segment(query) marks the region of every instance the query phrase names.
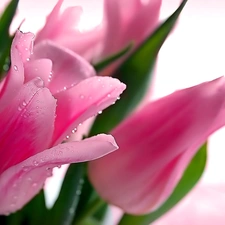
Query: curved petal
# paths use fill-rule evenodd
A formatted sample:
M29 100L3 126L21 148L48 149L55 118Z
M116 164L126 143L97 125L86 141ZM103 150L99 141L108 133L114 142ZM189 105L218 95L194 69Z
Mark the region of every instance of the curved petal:
M130 19L129 23L125 26L123 30L123 34L121 37L121 47L128 44L131 41L135 41L136 45L140 44L147 36L151 34L156 27L156 26L159 21L159 16L162 0L150 0L146 5L143 4L141 9L138 11L137 9L135 12L135 16L133 15Z
M23 62L24 63L29 60L33 50L33 43L34 37L35 37L33 33L27 32L29 33L24 33L20 31L17 31L16 34L15 39L14 37L15 46L18 50Z
M0 173L8 168L49 147L53 132L55 116L56 100L52 96L48 89L43 88L43 81L39 78L37 78L24 85L19 93L5 110L0 115L5 120L0 120L0 126L3 128L0 134L0 147L1 145L0 154L1 154Z
M153 210L165 201L171 193L179 180L183 172L193 156L199 148L214 131L225 125L225 78L222 77L213 81L201 84L194 87L178 91L147 105L139 111L132 115L111 132L120 147L120 151L115 152L103 158L90 163L89 168L89 172L90 178L96 189L104 199L120 207L126 212L134 214L141 214L149 212Z
M123 46L120 46L120 41L122 33L122 24L123 20L122 16L121 7L119 7L119 5L118 1L112 0L106 0L105 2L104 0L105 16L105 23L106 28L104 42L104 48L102 54L102 56L107 56L117 51L120 47L122 48Z
M49 40L53 35L54 37L54 29L56 25L56 21L60 20L59 19L60 13L60 9L62 5L64 0L58 0L57 4L55 6L52 11L47 17L45 24L45 26L41 29L37 35L36 40L35 38L35 43L37 43L43 40L48 38Z
M48 85L48 87L53 94L75 85L82 80L95 75L95 72L92 66L80 56L65 48L59 46L50 41L43 41L34 47L34 51L33 58L36 59L43 58L47 58L51 60L53 64L52 71L52 76L51 80Z
M118 80L110 77L98 77L96 76L91 78L84 80L74 87L70 89L66 90L55 95L58 104L57 111L57 116L55 124L55 129L53 137L53 144L61 142L66 136L71 134L71 131L75 128L81 123L87 119L93 116L115 102L118 97L123 91L125 89L125 85Z
M102 134L97 136L92 137L79 142L73 142L65 143L44 151L38 154L33 156L26 160L10 168L0 175L0 187L1 185L0 194L0 214L7 214L15 211L19 209L38 193L42 188L47 177L51 176L53 168L60 165L64 164L82 162L96 159L118 149L114 139L111 135L106 135Z
M50 81L52 73L52 61L49 59L36 59L38 60L33 60L24 64L25 82L25 83L37 77L39 77L44 81L44 85L47 86Z
M22 86L24 81L24 71L21 53L20 52L18 48L20 36L22 34L18 31L12 43L11 50L11 67L9 72L3 82L5 82L4 83L0 91L0 113L6 107L18 92Z

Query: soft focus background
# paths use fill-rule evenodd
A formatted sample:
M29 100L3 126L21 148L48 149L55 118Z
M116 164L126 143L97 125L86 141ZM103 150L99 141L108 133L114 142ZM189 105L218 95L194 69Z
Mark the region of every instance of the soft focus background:
M219 0L215 1L209 0L190 0L184 9L176 28L170 36L160 51L151 95L152 100L170 93L178 89L187 87L209 80L216 78L225 74L225 31L224 27L225 23L225 0ZM25 18L25 22L22 26L22 31L30 31L36 33L39 28L44 24L46 15L50 12L57 0L41 0L37 1L29 0L20 0L19 9L16 20L14 22L12 29L13 30L20 24L21 20ZM212 184L225 183L225 177L224 173L225 165L224 161L225 157L225 129L222 129L212 136L209 143L209 159L207 165L207 169L202 179L201 183ZM71 5L83 5L84 13L81 23L81 30L88 29L98 24L102 20L103 0L65 0L64 7ZM171 14L176 8L180 2L179 0L164 0L161 12L161 19ZM55 189L55 181L48 184L52 194ZM0 9L3 5L4 0L1 0Z

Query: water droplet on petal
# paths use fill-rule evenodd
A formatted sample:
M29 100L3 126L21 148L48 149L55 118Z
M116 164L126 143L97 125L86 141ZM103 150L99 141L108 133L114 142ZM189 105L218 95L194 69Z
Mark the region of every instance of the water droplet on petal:
M120 100L120 97L117 97L117 100Z
M62 88L65 90L67 90L67 87Z
M14 66L14 70L17 71L18 71L18 68L15 64Z
M36 167L37 166L39 165L38 161L34 160L33 163Z
M102 111L99 111L98 114L102 114Z
M30 58L25 59L28 61L30 61Z
M75 127L72 131L72 133L75 133L77 130Z
M108 94L107 97L111 97L111 94Z
M37 185L38 184L34 182L32 185L32 187L36 187Z
M14 208L15 206L15 204L13 203L9 205L11 206L9 207Z
M35 85L38 87L44 87L44 81L39 77L37 77L35 81Z

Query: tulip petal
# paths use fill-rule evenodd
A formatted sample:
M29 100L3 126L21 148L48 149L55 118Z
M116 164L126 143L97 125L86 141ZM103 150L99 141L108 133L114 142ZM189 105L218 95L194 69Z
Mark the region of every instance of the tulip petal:
M52 11L47 17L45 24L45 25L37 35L36 39L35 40L36 43L42 41L40 40L48 39L46 38L51 39L53 36L54 38L54 33L55 29L56 21L58 21L60 14L60 9L64 0L58 0L57 4L55 6Z
M84 140L79 142L72 142L61 144L50 149L48 149L38 154L33 156L26 160L10 168L0 175L0 187L1 185L0 194L0 214L7 214L15 211L21 208L25 204L41 190L47 177L51 176L53 168L63 164L83 162L93 160L103 156L119 148L118 147L114 139L111 135L106 135L102 134Z
M34 50L33 59L43 58L47 58L51 60L53 64L52 69L52 76L51 80L47 86L50 90L53 95L58 92L75 85L82 80L95 75L95 72L92 66L85 60L77 54L65 48L58 46L50 41L44 41L35 46Z
M223 185L217 184L200 184L195 187L187 196L170 211L152 224L157 225L181 225L179 224L186 225L198 225L202 224L206 225L210 225L214 224L219 225L224 225L225 217L224 211L225 203L225 187L223 183Z
M43 82L39 77L23 85L23 86L18 94L10 104L0 115L5 120L0 120L0 126L3 128L0 134L0 144L1 148L0 150L1 156L0 173L8 168L49 147L53 133L55 116L56 100L52 96L48 89L43 88Z
M178 91L157 101L150 103L127 119L115 129L112 132L120 147L120 151L115 152L103 158L90 163L89 170L90 178L94 186L101 196L111 203L120 207L125 211L132 214L143 214L153 210L165 201L172 192L178 182L191 159L203 143L207 140L208 136L218 129L225 125L225 78L222 77L213 81L204 83L191 88Z
M32 55L33 47L33 43L34 37L35 37L33 33L27 32L29 33L24 33L20 31L17 31L13 43L14 41L15 46L18 50L22 59L23 63L27 62L29 60L31 53Z
M59 93L55 95L57 102L58 106L56 112L57 116L55 124L55 129L53 137L53 144L61 142L66 136L71 134L71 131L75 128L81 123L87 119L93 116L115 102L118 97L123 91L125 89L125 85L118 80L110 77L96 77L89 78L81 82L77 85L69 89Z
M45 86L47 86L50 81L51 77L52 65L52 61L48 59L36 59L38 60L33 60L30 62L25 63L24 67L25 73L25 83L37 77L40 77L44 82Z
M107 56L119 50L121 50L117 48L121 48L125 46L120 46L120 42L122 29L122 20L121 9L119 6L118 2L114 0L106 0L104 3L105 12L106 28L106 35L104 41L104 48L102 54L105 56ZM116 31L116 36L115 34Z
M0 112L6 107L18 92L22 86L24 81L24 71L23 64L21 56L21 54L18 48L20 36L20 32L17 32L15 37L12 43L11 52L11 67L9 72L6 77L2 82L3 83L0 92Z

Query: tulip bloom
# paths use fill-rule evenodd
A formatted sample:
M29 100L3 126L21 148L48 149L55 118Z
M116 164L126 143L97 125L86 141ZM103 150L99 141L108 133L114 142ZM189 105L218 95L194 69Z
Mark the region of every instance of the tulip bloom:
M48 39L66 47L81 55L90 61L98 61L106 57L119 51L124 48L133 41L135 42L135 46L139 45L154 29L158 23L161 4L162 0L150 0L146 1L138 0L125 0L121 1L115 0L104 0L104 14L102 23L93 29L88 31L82 32L79 31L78 27L82 11L80 7L68 7L61 15L60 10L63 0L59 0L53 10L47 18L45 26L39 31L36 39L36 43Z
M196 186L182 201L167 213L152 224L153 225L181 225L179 224L186 225L198 225L202 224L206 225L210 225L214 224L219 225L224 225L225 219L224 211L225 203L225 185L212 184L210 185L202 184Z
M129 117L118 126L111 133L116 139L119 146L119 150L103 158L94 161L89 164L89 176L91 181L99 194L108 202L121 208L126 212L133 214L144 214L156 209L169 197L182 176L185 169L196 152L203 143L207 140L208 136L221 127L225 125L225 78L222 77L213 81L204 83L193 87L181 90L148 104L144 107Z
M7 76L0 84L0 125L2 129L0 135L0 149L1 153L0 174L0 214L7 214L18 210L43 188L44 183L47 177L51 176L53 168L63 164L93 160L111 152L118 148L112 136L103 134L86 139L82 141L61 143L67 137L74 132L78 125L90 117L95 115L101 110L113 103L125 88L125 85L115 79L107 77L97 77L91 65L79 56L68 50L60 47L50 42L44 42L40 43L36 46L32 47L33 34L30 33L24 34L18 31L12 44L11 51L11 68Z

